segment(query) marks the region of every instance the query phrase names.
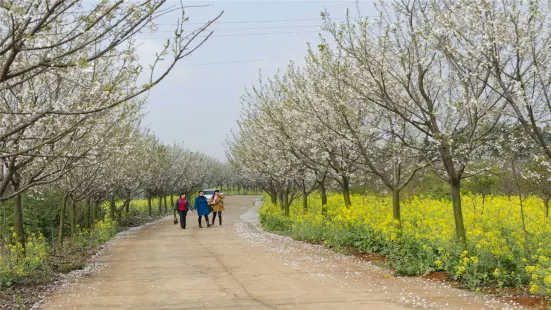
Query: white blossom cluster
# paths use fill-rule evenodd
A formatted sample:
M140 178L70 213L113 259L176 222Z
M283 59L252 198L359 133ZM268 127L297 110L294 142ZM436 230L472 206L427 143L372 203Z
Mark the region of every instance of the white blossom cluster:
M37 197L43 192L53 188L58 189L73 203L80 200L99 201L117 196L126 202L144 190L146 184L154 184L167 194L173 190L168 188L170 174L164 163L176 165L213 161L200 154L190 155L190 151L162 146L153 135L141 128L142 109L148 91L167 76L176 63L196 50L211 36L206 29L219 18L221 14L195 29L188 29L186 9L183 5L166 8L166 0L113 1L55 0L25 0L21 1L1 1L0 11L0 201L15 198L16 233L23 237L21 195L27 193ZM151 65L138 62L136 37L144 31L155 31L155 21L169 12L181 15L174 27L174 34L157 53ZM191 184L199 183L205 177L188 170ZM170 152L170 160L163 157L165 152ZM117 213L121 208L116 207L112 212Z
M352 18L349 13L344 22L335 22L327 13L323 13L322 42L316 48L310 47L304 65L299 67L291 63L285 72L263 81L245 95L239 132L230 141L229 156L238 168L249 178L263 184L267 192L278 192L287 184L295 184L295 191L307 194L304 187L297 186L305 182L319 187L326 178L333 184L338 184L346 197L350 184L379 184L394 195L394 218L400 221L399 192L410 182L430 170L449 184L458 238L465 240L460 196L461 182L466 178L489 173L492 167L509 167L527 179L538 179L544 189L550 177L551 143L548 123L551 119L551 18L551 3L546 0L537 1L514 0L499 1L483 0L415 0L410 1L377 1L377 16ZM511 166L511 159L517 161L516 167Z
M199 47L204 41L194 42L198 34L204 32L216 18L193 31L186 30L186 37L182 36L187 17L182 6L180 22L175 26L175 37L167 41L147 73L137 60L135 37L164 13L165 0L145 0L126 3L122 1L103 1L90 4L82 0L60 1L34 1L4 1L0 8L0 103L0 200L10 199L31 188L58 180L68 173L82 166L88 167L110 156L119 158L127 156L140 146L133 146L130 133L138 126L145 94L168 74L175 63ZM149 78L145 84L139 85L137 79L146 73ZM159 69L157 65L161 61L169 62L168 69Z

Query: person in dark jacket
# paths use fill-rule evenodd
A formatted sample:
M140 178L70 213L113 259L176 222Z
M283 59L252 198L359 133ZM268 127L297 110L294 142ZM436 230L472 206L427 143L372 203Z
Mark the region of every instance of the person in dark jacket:
M186 194L182 193L179 198L176 202L174 210L174 215L176 218L176 211L179 213L180 217L180 224L182 229L186 229L186 218L188 211L192 211L193 209L190 201L186 198Z
M209 222L208 215L209 213L208 202L205 196L203 191L199 191L199 195L195 200L195 208L197 211L199 227L202 228L202 217L204 217L208 228L211 226Z

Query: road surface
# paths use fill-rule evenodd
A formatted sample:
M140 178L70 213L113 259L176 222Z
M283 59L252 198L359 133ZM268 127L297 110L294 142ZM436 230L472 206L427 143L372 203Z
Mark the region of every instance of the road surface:
M188 214L188 229L182 230L169 219L139 230L132 237L119 239L113 243L105 254L96 259L107 266L94 275L72 279L70 284L58 290L46 299L40 309L401 309L515 309L516 307L488 297L448 287L443 284L422 279L394 277L386 270L357 259L337 254L318 246L295 241L289 238L264 232L258 228L255 208L251 208L256 198L251 196L227 197L223 226L199 229L195 213Z

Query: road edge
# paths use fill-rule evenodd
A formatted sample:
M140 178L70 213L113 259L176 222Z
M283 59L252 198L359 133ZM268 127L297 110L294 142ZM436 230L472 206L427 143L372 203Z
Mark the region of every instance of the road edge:
M108 264L99 263L98 259L102 256L108 253L111 248L119 241L133 236L138 232L144 228L152 226L168 220L172 218L172 215L167 215L153 221L145 223L139 226L129 227L119 232L112 238L100 245L97 251L94 253L86 260L84 268L80 269L74 270L66 274L59 273L55 274L60 278L50 284L45 286L43 291L36 293L39 295L39 299L29 309L38 309L43 305L47 298L61 289L70 286L75 279L91 276L109 267Z

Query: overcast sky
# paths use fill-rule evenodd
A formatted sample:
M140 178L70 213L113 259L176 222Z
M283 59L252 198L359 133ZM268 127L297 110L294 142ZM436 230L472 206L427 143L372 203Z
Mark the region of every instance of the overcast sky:
M210 28L216 32L206 43L191 56L181 61L166 79L152 90L149 97L144 125L152 129L164 143L182 143L188 148L206 153L221 160L225 160L224 142L232 129L236 130L240 107L240 98L245 88L257 83L260 69L263 76L270 76L279 69L284 69L290 60L301 63L306 53L306 43L318 44L318 31L321 23L320 12L327 9L334 18L344 18L347 7L355 11L356 3L352 1L317 1L313 0L295 1L228 1L184 1L184 5L203 4L210 4L206 7L188 9L189 29L200 26L194 23L205 22L224 10L224 15ZM177 16L169 15L160 19L158 32L142 34L140 40L143 44L139 49L140 60L144 65L150 62L163 43L169 37ZM373 1L360 1L362 15L373 14ZM180 2L174 0L168 0L168 5L174 5Z

